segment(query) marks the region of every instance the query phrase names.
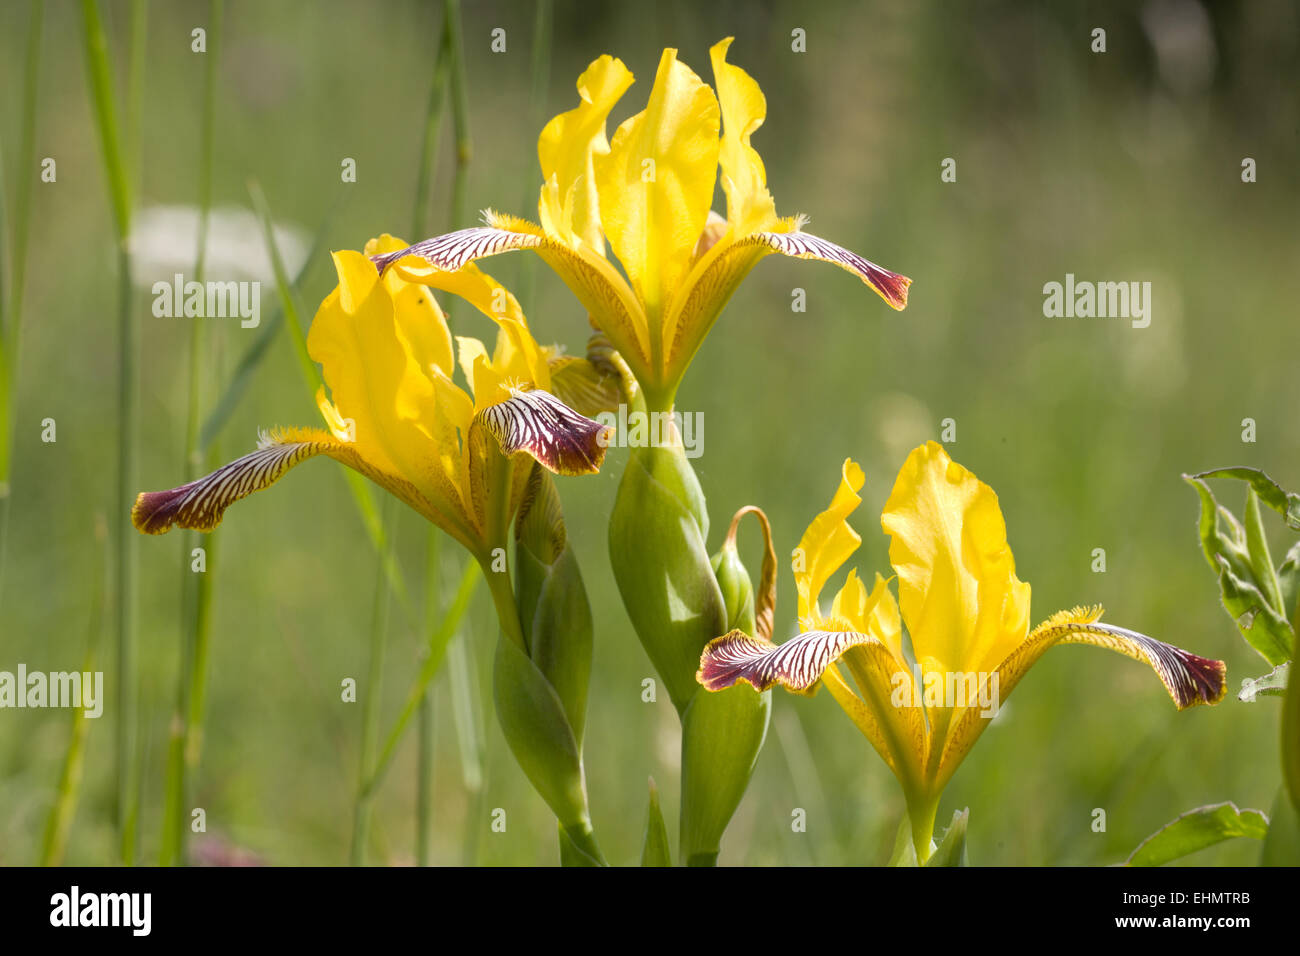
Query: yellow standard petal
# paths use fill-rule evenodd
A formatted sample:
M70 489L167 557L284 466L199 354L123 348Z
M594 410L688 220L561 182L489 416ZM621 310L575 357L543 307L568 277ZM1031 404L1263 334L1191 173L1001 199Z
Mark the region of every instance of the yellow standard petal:
M576 83L581 102L577 108L555 116L544 128L539 138L538 153L544 181L539 202L540 223L549 235L571 246L582 244L604 256L604 243L592 157L609 153L606 135L606 119L611 109L633 82L633 75L620 60L606 54L592 62Z
M745 70L726 62L726 54L734 38L728 37L713 46L710 51L717 95L722 114L722 138L719 155L722 185L727 197L727 220L738 236L771 228L777 221L773 197L767 188L765 170L761 157L750 144L751 135L765 122L766 101L759 85Z
M664 50L647 107L617 128L608 155L594 157L601 216L606 234L651 322L651 362L657 364L656 326L662 304L685 275L709 213L717 171L719 143L719 108L713 92L690 68L676 60L676 49Z
M951 460L941 445L932 441L912 452L901 470L882 514L882 527L891 535L890 560L899 578L899 604L918 661L924 672L941 674L990 672L1023 640L1028 631L1030 587L1016 578L1013 556L1007 542L1005 524L994 491L965 468Z

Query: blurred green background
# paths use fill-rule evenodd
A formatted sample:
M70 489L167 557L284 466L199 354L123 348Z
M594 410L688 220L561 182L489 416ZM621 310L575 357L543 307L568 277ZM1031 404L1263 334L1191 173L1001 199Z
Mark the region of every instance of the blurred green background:
M1300 488L1300 453L1289 417L1300 401L1297 143L1300 20L1294 3L831 3L587 4L557 2L544 117L574 106L577 74L602 52L620 56L639 78L612 115L609 130L644 105L661 47L672 46L709 83L708 46L735 34L730 57L763 85L769 118L755 137L780 214L808 213L811 230L913 278L910 308L896 315L851 276L825 265L769 257L736 294L691 369L678 407L704 413L704 456L695 462L712 509L714 548L738 506L764 506L784 557L831 494L846 455L867 469L857 567L890 573L878 514L907 451L956 419L951 454L999 492L1020 577L1032 583L1034 620L1076 603L1103 602L1111 620L1228 662L1229 696L1221 706L1177 713L1149 669L1115 655L1067 647L1045 656L959 770L939 814L970 806L970 861L982 864L1113 864L1180 811L1218 800L1267 809L1277 788L1278 701L1236 702L1240 679L1269 670L1226 618L1196 538L1197 499L1179 473L1246 463ZM231 509L215 563L215 625L205 749L194 802L207 812L207 855L242 850L276 864L346 862L362 710L339 700L343 677L364 681L376 562L337 465L322 460ZM35 154L57 159L57 183L35 183L8 563L0 599L0 669L77 670L84 651L98 556L96 516L131 504L113 499L116 375L115 267L109 202L87 94L79 5L47 4ZM215 204L248 207L248 180L261 182L279 223L309 239L342 191L327 247L356 248L381 231L409 237L418 153L442 11L438 3L242 2L228 2L218 72ZM892 776L827 693L810 700L780 694L754 781L723 843L722 864L883 863L904 805ZM649 775L659 784L675 843L677 721L666 694L642 703L641 680L654 674L622 610L607 562L605 524L627 451L613 450L600 476L559 483L598 627L586 755L595 828L611 862L639 859ZM434 863L539 864L557 860L555 823L506 750L489 701L494 615L480 590L462 644L475 697L453 701L445 672L438 678ZM532 3L467 2L463 16L473 144L467 202L533 217L540 183L530 106ZM203 59L189 48L207 5L150 4L138 208L196 202ZM140 540L143 861L157 858L166 738L178 663L182 535ZM0 863L33 862L70 731L69 711L0 711ZM136 292L142 332L141 491L182 481L188 322L152 316L148 285L179 270L159 265ZM109 701L90 731L84 782L66 861L98 865L115 860L111 628L100 643ZM319 423L286 335L279 337L220 440L227 459L252 449L259 426ZM1155 311L1146 330L1117 319L1045 319L1042 286L1069 273L1081 280L1151 281ZM376 802L370 859L397 864L414 860L415 743L410 734ZM0 126L9 189L39 170L15 169L27 5L0 7ZM538 338L582 350L587 319L558 279L535 262L525 307ZM421 639L394 609L383 689L385 732L411 685ZM420 518L402 508L395 531L409 585L419 594L426 537ZM211 361L227 371L256 332L213 318ZM449 222L451 133L444 129L429 228L469 225ZM115 67L125 65L128 4L103 4ZM1189 858L1192 863L1253 863L1260 846L1241 839ZM309 314L334 284L327 258L318 259L303 290ZM783 557L776 637L793 634L794 589ZM520 253L481 264L508 285L518 285L529 260ZM454 330L487 337L488 322L460 305ZM448 544L442 570L450 588L464 559ZM1269 513L1275 556L1292 542ZM340 184L342 158L357 160L357 183ZM263 323L276 305L274 285L262 284ZM1258 161L1258 183L1241 182L1242 158ZM57 443L41 443L41 419L57 420ZM748 528L741 539L755 571L759 545ZM943 158L957 159L957 182L940 182ZM1096 26L1107 29L1107 53L1089 51ZM491 809L507 810L507 832L490 831ZM807 833L791 832L793 808L807 810ZM793 288L807 290L807 312L791 313ZM807 53L791 52L793 28L806 30ZM1093 548L1106 549L1107 572L1091 572ZM1242 444L1245 417L1257 421L1258 442ZM244 250L254 263L265 257L255 232ZM506 52L489 50L496 27L506 30ZM1092 831L1093 808L1106 810L1106 832Z

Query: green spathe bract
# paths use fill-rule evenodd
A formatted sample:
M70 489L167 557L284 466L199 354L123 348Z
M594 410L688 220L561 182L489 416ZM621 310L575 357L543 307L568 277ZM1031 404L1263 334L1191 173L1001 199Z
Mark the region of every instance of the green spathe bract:
M567 541L559 499L550 475L534 465L528 492L516 526L515 597L524 643L523 648L503 633L497 648L494 670L494 689L497 709L504 735L525 774L560 822L563 863L604 862L592 834L582 758L582 747L592 648L592 617L581 574Z
M708 518L702 489L679 442L668 446L634 448L629 458L610 520L611 562L622 599L641 642L661 678L682 721L680 859L688 864L714 864L723 834L746 789L765 735L770 709L769 697L744 686L719 694L702 693L695 676L706 643L727 632L732 617L743 614L747 602L749 628L753 627L753 588L742 566L725 559L720 565L722 587L706 548Z

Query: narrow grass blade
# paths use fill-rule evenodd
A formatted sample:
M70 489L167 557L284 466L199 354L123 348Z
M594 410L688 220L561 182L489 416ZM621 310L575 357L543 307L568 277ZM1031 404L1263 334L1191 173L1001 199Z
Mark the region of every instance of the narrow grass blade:
M366 786L370 773L370 763L378 738L380 707L382 700L382 681L390 598L390 589L386 580L382 560L378 560L375 580L369 646L369 670L362 703L362 729L350 861L353 866L364 866L369 830L372 791ZM390 498L385 506L386 517L390 517L397 500Z
M453 599L437 631L431 634L424 661L402 709L379 754L364 790L368 794L374 791L382 780L400 741L431 681L438 672L447 653L448 646L464 620L474 594L482 578L481 571L476 561L467 562Z
M87 72L118 242L118 313L119 327L118 464L112 523L118 551L115 567L115 629L117 644L117 817L121 860L129 866L135 862L140 788L138 742L139 709L136 664L137 653L135 576L137 555L136 536L125 505L135 488L136 424L138 400L137 368L138 328L132 313L131 261L127 242L130 230L131 192L124 164L105 34L95 0L83 0L82 6Z
M80 793L87 741L93 720L85 715L85 708L75 708L72 714L72 729L68 747L66 751L54 802L47 817L42 843L40 866L58 866L63 860ZM107 525L103 515L99 513L96 517L95 536L99 544L98 559L93 576L92 600L87 635L87 644L82 667L83 674L94 674L97 658L98 646L104 625L104 607L106 596L107 541Z

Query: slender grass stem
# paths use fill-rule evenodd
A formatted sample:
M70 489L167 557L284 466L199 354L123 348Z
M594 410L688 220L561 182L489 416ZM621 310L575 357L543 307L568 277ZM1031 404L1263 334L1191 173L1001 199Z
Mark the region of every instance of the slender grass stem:
M177 674L176 708L171 723L167 759L160 864L166 866L185 862L186 810L201 749L203 702L205 698L217 531L206 536L203 571L199 573L192 568L193 551L199 546L200 536L192 531L184 534L180 559L182 604L180 667ZM208 228L212 189L216 72L220 48L222 0L210 0L199 160L198 232L193 281L203 282L206 272ZM202 319L193 319L190 327L186 427L186 481L196 478L203 464L203 454L199 449L201 408L204 389L202 360L206 338ZM209 464L216 467L216 446L210 449Z
M84 708L73 708L72 727L68 748L65 754L54 802L47 817L42 843L40 866L57 866L63 861L75 813L83 775L86 746L93 719L87 716ZM99 644L104 625L104 608L106 597L106 570L108 562L108 541L107 524L102 514L96 514L95 536L99 544L87 635L87 644L82 667L83 674L94 674Z
M533 40L531 52L531 89L528 131L540 131L544 112L550 76L550 59L552 40L553 0L536 0ZM521 256L519 260L518 287L515 295L527 315L531 307L536 267L535 256ZM534 174L534 166L530 163L526 166L520 211L526 212L531 202L536 202L538 177Z
M447 30L444 22L437 47L418 166L411 240L416 242L425 235L430 188L437 165L439 138L446 101L446 90L450 59L447 53ZM432 805L434 785L435 727L434 690L427 686L419 698L417 730L416 821L416 865L428 866L432 829ZM427 533L424 634L431 635L435 633L441 608L440 581L440 550L441 532L431 524Z
M13 217L12 258L6 275L4 256L0 254L0 604L3 600L10 507L10 483L19 378L26 268L32 186L36 173L34 151L44 6L42 0L33 0L30 6L24 76L23 108L18 153L18 175ZM8 226L4 212L5 178L0 174L0 246L4 245L4 231Z
M138 747L139 702L138 698L136 598L136 535L130 524L127 503L135 486L138 390L137 356L139 331L132 310L131 258L128 244L132 203L131 191L122 152L106 38L95 0L83 0L82 7L87 70L116 230L117 243L119 352L118 357L118 454L115 495L111 512L117 555L115 567L115 631L117 646L117 818L120 859L129 866L135 862L138 833L140 766ZM133 18L142 10L132 7Z
M363 788L365 795L373 794L384 777L404 733L412 718L418 710L420 702L446 656L449 644L461 626L482 576L476 562L470 561L466 563L453 599L437 630L430 637L424 661L399 715L388 735Z
M364 865L369 831L373 791L366 786L370 776L370 762L378 741L383 669L386 644L390 590L386 578L382 560L376 563L377 571L374 590L369 647L369 671L363 699L361 745L360 749L357 794L354 807L354 823L350 859L352 866ZM384 506L384 525L391 528L396 499L389 497Z

